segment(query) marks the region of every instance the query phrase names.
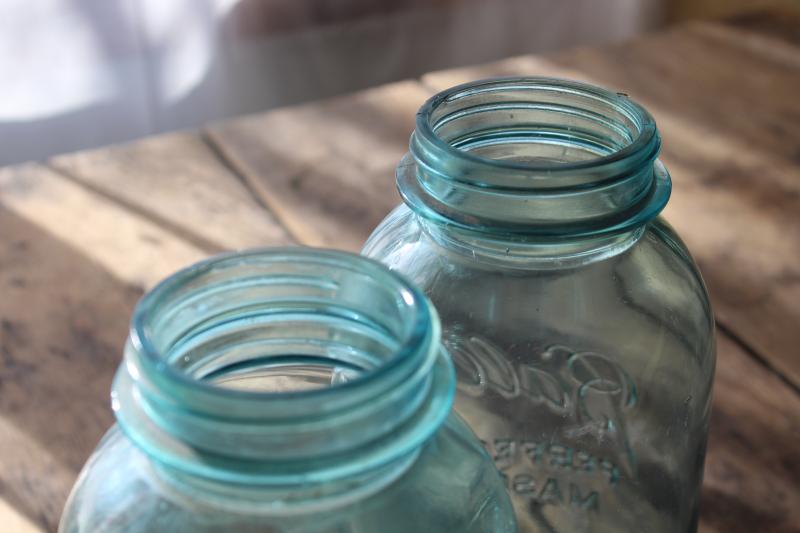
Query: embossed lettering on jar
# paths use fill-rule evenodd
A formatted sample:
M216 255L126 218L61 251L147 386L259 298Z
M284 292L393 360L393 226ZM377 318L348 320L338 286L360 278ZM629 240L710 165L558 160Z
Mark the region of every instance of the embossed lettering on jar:
M420 110L408 153L397 168L397 183L404 201L374 232L363 251L413 279L429 296L441 315L444 339L456 363L458 378L456 408L483 440L506 479L522 531L551 532L692 531L696 529L715 357L712 315L703 281L683 242L659 215L668 200L671 184L666 168L657 160L661 142L653 118L630 98L601 88L565 80L526 78L483 81L456 87L434 96Z
M108 432L81 473L59 524L61 533L134 532L305 532L312 533L449 531L511 533L516 530L513 510L500 478L476 436L450 411L456 382L451 362L441 345L438 320L429 302L414 286L376 262L345 252L302 249L252 251L213 258L177 273L145 296L136 308L124 359L113 384L113 407L118 423Z

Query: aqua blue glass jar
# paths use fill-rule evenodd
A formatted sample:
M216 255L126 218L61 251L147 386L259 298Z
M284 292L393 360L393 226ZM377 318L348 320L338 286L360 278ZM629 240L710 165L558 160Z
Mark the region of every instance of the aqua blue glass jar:
M425 297L411 284L374 261L342 252L305 249L256 250L214 258L172 275L144 297L135 310L123 361L113 382L112 405L118 423L105 436L79 476L61 520L60 532L388 532L516 532L513 511L500 476L477 439L450 410L455 387L452 363L441 345L437 315Z
M544 78L482 80L437 93L420 109L408 153L397 168L397 183L404 201L374 232L362 252L411 278L428 295L440 313L444 339L456 364L458 383L456 409L483 440L504 476L523 532L683 532L696 530L715 359L714 324L707 294L697 268L676 232L658 215L668 200L671 184L666 168L657 160L661 142L653 118L626 96L582 83Z

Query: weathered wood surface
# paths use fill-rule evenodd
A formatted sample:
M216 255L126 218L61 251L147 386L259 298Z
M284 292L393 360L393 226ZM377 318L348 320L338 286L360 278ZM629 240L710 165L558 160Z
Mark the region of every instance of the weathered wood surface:
M777 375L747 353L723 331L717 330L718 356L708 448L701 505L700 531L704 533L771 532L797 532L800 527L800 452L797 445L800 440L800 396Z
M132 308L142 292L170 273L207 256L209 252L249 244L271 245L288 243L286 234L261 207L253 211L254 199L234 190L237 177L217 171L217 197L195 195L193 201L220 206L231 213L209 214L206 222L216 227L190 236L195 224L203 222L200 210L185 209L181 218L179 193L168 184L160 187L153 176L168 183L170 177L165 169L126 160L131 150L151 155L147 141L143 147L126 147L80 157L96 159L112 179L138 181L101 195L45 166L36 164L0 169L0 223L4 237L0 242L0 433L0 531L54 531L68 492L81 466L113 419L109 406L110 379L118 366ZM171 156L177 172L189 179L198 162L205 164L196 150L175 150ZM136 203L139 194L155 199L150 207L165 210L155 214ZM174 196L175 220L168 224L170 196ZM86 171L78 181L90 183L93 173ZM215 239L210 249L201 245ZM222 165L212 158L207 164Z
M145 288L176 268L205 256L204 252L179 239L152 223L66 180L40 164L0 170L0 224L4 236L0 245L0 403L0 500L28 519L28 526L53 531L65 499L82 464L112 420L109 404L110 377L118 364L132 306ZM0 531L15 531L20 517L0 513Z
M371 230L400 199L394 184L394 168L406 149L417 109L429 95L418 83L409 81L393 84L351 95L312 104L282 109L223 123L209 129L207 135L298 241L308 245L341 248L358 251Z
M751 37L762 35L770 39L780 39L795 45L800 45L800 31L798 27L798 20L800 16L797 12L772 10L773 11L758 11L740 14L728 20L726 26L738 27L747 30L747 35Z
M211 126L202 134L173 134L115 148L57 157L48 162L0 170L0 285L3 296L0 300L0 531L53 531L74 476L112 419L107 401L111 378L119 360L131 310L141 293L168 273L220 249L296 242L357 250L375 224L399 201L394 184L394 167L405 150L417 107L437 89L481 76L523 74L557 75L592 81L627 92L654 113L664 138L663 158L673 174L675 189L666 216L686 239L704 271L719 319L719 358L700 527L705 532L798 531L800 523L800 357L800 272L795 262L800 258L800 78L800 22L782 19L771 29L769 18L757 17L728 24L694 24L617 46L573 51L543 58L525 57L478 67L442 72L336 99L272 111Z
M234 175L200 136L188 132L163 135L116 147L59 156L48 162L53 168L81 183L130 207L206 249L214 251L259 246L265 243L286 244L292 241L286 232L252 195L245 184Z

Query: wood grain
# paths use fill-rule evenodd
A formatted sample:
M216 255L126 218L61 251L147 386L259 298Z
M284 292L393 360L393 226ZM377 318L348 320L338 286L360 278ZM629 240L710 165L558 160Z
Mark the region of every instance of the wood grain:
M430 93L414 82L401 82L347 96L279 110L222 123L207 130L209 137L235 168L241 173L263 201L299 242L309 245L334 247L357 251L375 226L400 200L395 188L394 169L407 147L416 111Z
M44 166L34 164L0 170L0 225L6 238L0 240L0 385L0 498L16 511L15 515L0 512L0 526L28 522L47 531L54 531L65 500L77 474L101 436L112 422L109 395L112 374L118 366L132 308L143 290L170 273L207 255L149 220L71 182Z
M718 358L714 389L714 397L701 507L701 532L730 533L761 531L773 533L797 532L800 524L800 449L796 444L800 438L800 397L774 374L747 354L723 332L718 332Z
M800 8L793 11L772 9L774 10L761 10L742 13L726 19L724 26L741 28L751 35L764 35L771 39L780 39L796 45L800 45ZM795 7L800 7L795 3Z
M174 133L150 138L126 145L59 156L52 159L50 165L81 183L142 213L162 226L169 228L208 251L288 244L291 240L285 230L256 200L241 180L225 166L199 135L190 133Z
M32 164L0 169L0 205L38 227L44 232L74 248L86 257L124 282L145 290L173 271L207 256L207 252L180 239L176 235L144 217L121 207L116 203L69 181L44 166ZM80 290L80 286L74 286L73 290Z
M701 267L709 289L718 319L796 385L800 384L800 328L795 327L800 321L800 231L800 144L800 69L785 60L786 54L772 54L743 44L715 24L703 23L668 31L627 44L601 49L581 49L545 58L523 57L478 67L433 73L422 78L425 86L437 91L463 81L497 75L541 75L579 79L628 93L654 114L663 138L662 158L673 176L673 195L664 214L686 241Z

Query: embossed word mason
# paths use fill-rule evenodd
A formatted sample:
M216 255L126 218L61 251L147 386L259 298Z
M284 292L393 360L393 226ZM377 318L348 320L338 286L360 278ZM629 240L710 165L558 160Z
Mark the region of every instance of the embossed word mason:
M584 451L563 444L539 442L527 439L496 438L491 442L483 442L506 481L507 488L514 494L528 498L537 505L569 505L583 511L599 511L599 495L596 489L597 481L601 480L610 487L615 487L620 482L621 474L619 467L607 458L594 456ZM572 477L565 480L564 474ZM536 472L530 469L536 467Z
M497 466L502 470L517 462L520 454L529 460L531 465L547 465L557 470L559 469L581 473L590 474L600 473L605 481L611 486L617 485L621 476L619 468L608 459L593 456L588 453L562 444L538 442L530 440L517 440L509 438L495 438L492 443L483 443L492 454Z

